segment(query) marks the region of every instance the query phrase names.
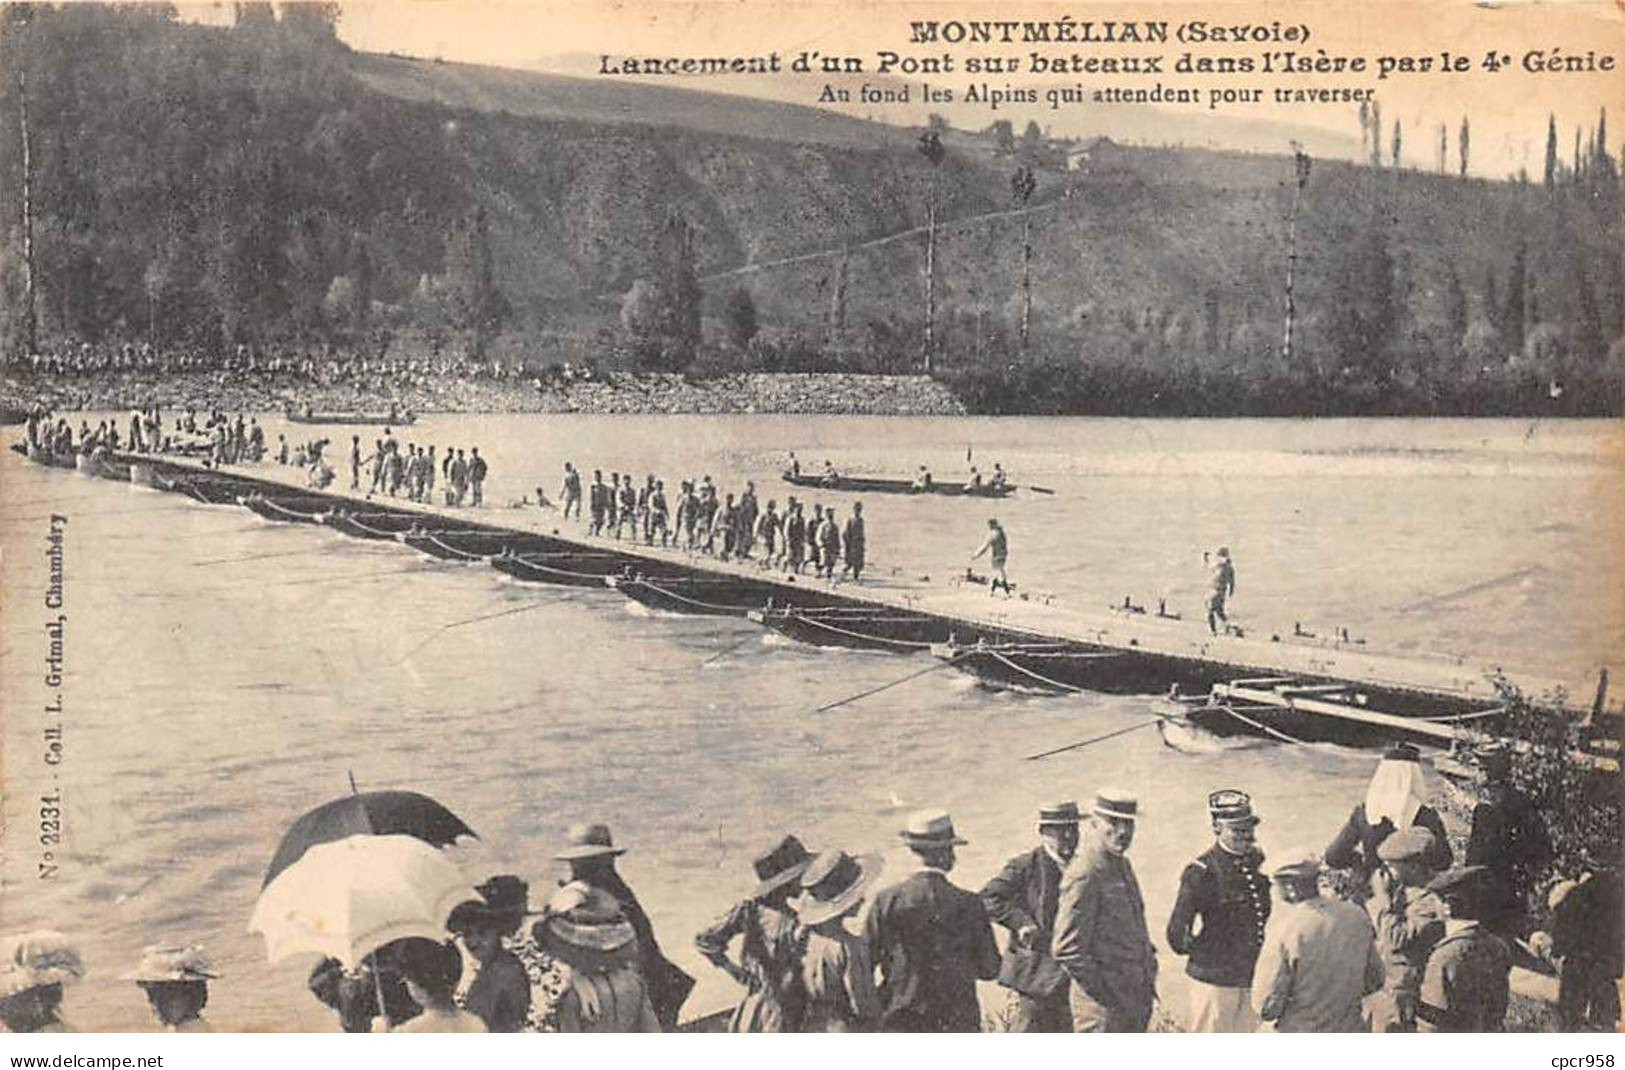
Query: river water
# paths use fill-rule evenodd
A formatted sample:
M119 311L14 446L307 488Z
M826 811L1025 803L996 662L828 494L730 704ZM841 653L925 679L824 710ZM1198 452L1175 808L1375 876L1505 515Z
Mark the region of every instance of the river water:
M891 849L908 809L947 806L967 839L955 878L976 888L1030 841L1034 806L1115 783L1138 791L1146 816L1132 851L1158 941L1182 863L1206 845L1205 792L1232 785L1254 793L1266 851L1322 846L1360 795L1374 757L1336 748L1254 744L1169 749L1150 728L1035 763L1021 756L1143 721L1153 700L1090 695L1056 698L987 693L952 672L936 672L823 714L816 707L901 678L927 660L799 647L739 621L653 615L606 592L522 585L484 566L456 565L184 498L30 466L8 451L1 460L5 817L0 932L50 925L80 940L91 975L69 992L65 1013L79 1029L145 1029L151 1021L136 986L117 980L148 943L202 942L223 970L207 1012L219 1028L326 1030L336 1023L303 989L310 959L266 963L261 939L244 931L265 867L288 820L349 788L413 787L447 802L482 838L456 852L474 881L499 871L526 876L540 901L559 873L549 859L568 823L604 819L631 850L621 861L670 955L702 980L689 1010L719 1008L736 990L692 951L691 935L748 888L751 849L787 828L816 848ZM870 551L877 573L943 577L963 567L992 510L1010 531L1012 579L1079 605L1152 601L1194 615L1202 583L1201 550L1228 544L1238 564L1237 618L1260 627L1346 628L1382 648L1446 653L1583 684L1599 665L1625 661L1621 435L1617 423L1485 421L1207 421L529 416L433 416L401 432L402 441L480 447L493 465L486 498L498 506L542 484L556 496L562 462L676 478L708 472L728 491L753 478L762 499L784 496L775 474L793 448L805 466L901 475L926 462L940 480L1001 460L1016 480L1055 490L999 502L866 498ZM48 515L66 515L66 682L44 685ZM38 799L56 773L63 791L66 829L55 879L39 880ZM42 707L62 691L62 763L44 763ZM1179 1008L1179 961L1163 953L1164 998ZM268 419L270 438L311 434Z

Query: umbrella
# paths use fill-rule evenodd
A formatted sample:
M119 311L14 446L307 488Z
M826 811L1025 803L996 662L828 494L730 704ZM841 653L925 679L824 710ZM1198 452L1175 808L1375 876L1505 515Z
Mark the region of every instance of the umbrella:
M311 847L261 892L247 930L264 935L270 962L305 951L334 957L352 968L385 943L408 937L444 939L449 914L459 903L480 898L455 865L425 842L406 835L358 835Z
M262 889L268 887L277 876L297 861L313 846L357 835L403 835L415 838L437 848L453 844L461 836L477 836L463 821L436 800L415 792L403 791L368 791L339 798L313 809L296 820L284 835L262 882Z

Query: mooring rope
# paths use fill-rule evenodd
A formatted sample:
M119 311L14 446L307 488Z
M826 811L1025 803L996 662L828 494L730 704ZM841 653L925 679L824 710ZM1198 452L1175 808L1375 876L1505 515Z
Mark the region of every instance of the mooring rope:
M792 616L796 619L834 633L846 635L865 642L889 644L914 650L928 649L932 644L928 642L909 640L878 636L846 629L800 613L786 613L787 618Z
M720 611L722 614L743 616L746 611L742 608L695 599L664 588L649 580L640 578L623 581L629 585L640 584L676 601L708 610Z
M952 666L962 655L954 656L890 682L834 702L819 707L812 712L821 713L840 707L884 691L921 676Z

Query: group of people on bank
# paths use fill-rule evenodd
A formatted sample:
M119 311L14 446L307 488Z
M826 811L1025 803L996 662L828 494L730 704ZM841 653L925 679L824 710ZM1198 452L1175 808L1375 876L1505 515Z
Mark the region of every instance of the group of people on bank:
M1168 949L1186 961L1188 1005L1165 1024L1193 1031L1495 1031L1504 1027L1515 942L1558 965L1562 1028L1612 1030L1618 1023L1625 919L1618 859L1588 856L1585 869L1550 888L1542 927L1532 933L1525 909L1551 856L1541 818L1509 784L1506 751L1490 748L1479 757L1487 784L1460 865L1426 793L1417 751L1400 745L1385 753L1363 798L1322 853L1290 849L1266 864L1255 834L1263 819L1244 790L1217 789L1205 799L1213 844L1184 867L1164 932ZM945 811L917 811L897 833L913 865L885 883L881 856L809 847L795 834L778 835L752 857L751 891L693 938L699 955L737 982L743 994L727 1018L731 1031L972 1032L993 1022L1007 1031L1144 1031L1154 1022L1159 964L1130 850L1146 817L1132 793L1102 787L1086 811L1072 800L1042 805L1035 816L1036 845L1014 856L976 893L950 880L963 839ZM309 976L309 990L349 1031L663 1031L675 1028L695 980L664 955L644 907L616 869L620 848L605 825L574 826L556 856L569 873L540 909L532 909L527 883L509 874L493 876L450 913L445 940L410 938L388 943L354 969L326 959ZM0 941L0 1021L13 1031L62 1030L62 989L85 974L78 951L61 933L24 933ZM199 1031L214 969L198 947L148 948L131 974L164 1028ZM1009 991L1005 1008L983 1008L976 985L991 980Z
M855 503L843 524L834 507L813 503L810 518L803 503L789 496L782 511L774 498L761 507L753 482L748 481L738 494L720 491L710 475L680 480L674 501L668 497L665 481L649 473L640 487L633 475L612 472L606 484L602 470L596 470L584 488L581 471L566 461L559 505L564 517L580 519L586 501L588 533L643 541L645 545L671 546L716 556L723 560L752 560L765 569L780 569L797 575L811 571L832 582L838 575L857 581L865 568L867 540L862 503ZM547 502L541 488L537 487L538 499Z

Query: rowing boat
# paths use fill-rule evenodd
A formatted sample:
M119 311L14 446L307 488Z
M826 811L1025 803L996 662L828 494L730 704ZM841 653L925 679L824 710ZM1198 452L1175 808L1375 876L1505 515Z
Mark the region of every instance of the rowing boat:
M943 483L934 482L921 489L913 480L876 477L837 476L833 478L815 475L786 472L781 475L785 482L800 487L832 491L916 495L965 496L987 498L1004 498L1018 489L1015 485L1005 484L997 486L986 482L974 488L964 483L949 482Z
M401 533L409 530L421 521L421 517L411 513L380 511L359 511L337 508L319 514L321 522L347 535L370 540L393 541Z
M286 411L286 418L290 423L307 424L328 424L402 426L413 424L417 418L413 412L376 414L360 413L328 413L300 412Z
M605 577L619 572L628 566L628 561L616 555L575 552L544 552L520 554L505 553L488 558L491 566L517 579L528 582L601 589L605 586Z
M275 522L320 523L324 502L318 499L304 499L274 498L258 493L238 494L237 502L263 518ZM308 508L298 508L303 505Z
M903 609L855 603L846 606L772 605L749 614L751 620L796 641L822 647L911 653L929 650L933 645L951 642L1008 642L1016 637L1014 633L951 620L940 615Z
M531 551L543 552L569 548L565 544L546 536L501 529L487 529L472 525L462 526L447 521L448 526L433 528L416 527L394 534L397 540L418 551L443 560L472 562L481 561L503 553Z

